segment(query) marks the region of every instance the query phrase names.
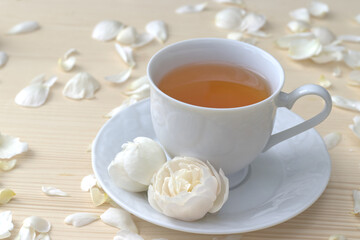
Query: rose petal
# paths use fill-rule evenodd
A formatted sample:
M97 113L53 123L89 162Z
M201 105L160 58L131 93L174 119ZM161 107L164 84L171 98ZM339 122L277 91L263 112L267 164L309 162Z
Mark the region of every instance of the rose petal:
M324 47L323 46L321 53L311 58L315 63L322 64L335 61L342 61L344 58L345 52L345 48L341 46L336 46L328 45Z
M28 149L28 144L24 142L20 142L19 138L14 137L6 135L4 135L0 133L0 159L9 159L18 154L20 154L27 151Z
M128 68L122 72L121 73L105 77L105 80L115 83L123 83L127 81L130 77L132 72L132 68Z
M74 57L70 57L66 59L59 58L58 63L58 64L63 71L67 72L71 71L74 67L76 63L76 58Z
M109 199L107 194L106 193L101 191L98 187L93 187L90 189L90 193L92 201L95 206L99 206L107 202L108 198Z
M100 85L98 81L92 76L88 73L84 72L79 72L81 73L78 73L67 82L63 90L63 95L69 98L74 99L82 99L86 98L89 99L94 97L94 93L100 88Z
M115 240L144 240L141 236L136 233L132 232L128 230L122 230L117 233L117 235L112 239Z
M229 191L229 181L227 177L225 175L222 169L220 169L219 172L220 180L221 190L216 199L213 206L209 211L210 213L214 213L219 211L228 199Z
M351 68L356 69L356 68L360 68L360 51L348 50L345 55L344 58L345 63Z
M129 213L119 208L113 208L111 207L103 213L100 217L103 222L109 225L123 230L127 230L133 232L133 233L137 233L139 232L136 226Z
M326 45L331 43L336 40L336 37L334 33L327 28L325 27L313 27L312 29L311 27L311 32L319 39L321 44Z
M322 2L317 1L313 1L310 3L309 10L309 11L312 16L319 17L324 17L330 10L328 5Z
M44 193L49 196L69 196L68 194L64 192L59 189L52 187L48 187L42 186L42 189L43 193Z
M356 190L353 190L353 196L354 204L354 208L353 213L355 214L359 214L360 212L360 191Z
M24 227L21 227L17 236L15 239L16 240L35 240L36 236L36 233L34 229L32 228L26 227L22 226Z
M360 86L360 71L356 70L357 71L353 71L349 73L350 82L349 80L348 83L349 84L353 86Z
M246 14L245 10L238 8L227 8L223 10L222 10L216 14L215 19L215 24L218 28L229 29L240 29L243 17Z
M358 115L354 117L353 120L354 124L349 125L349 127L358 138L360 139L360 116Z
M94 28L92 34L92 38L96 40L103 41L108 41L114 39L124 26L121 22L117 21L110 20L106 20L98 23Z
M333 132L331 133L330 133L324 136L323 138L327 148L329 150L333 148L338 145L341 140L341 134L337 132Z
M288 23L287 26L290 31L294 33L306 32L310 29L310 25L306 22L301 21L297 20L293 20Z
M36 216L30 216L23 221L23 227L28 228L34 229L37 232L42 233L46 233L50 231L51 227L51 223L48 221L40 217Z
M97 214L91 213L81 212L79 213L75 213L67 216L64 221L67 224L72 225L75 227L81 227L89 224L99 219L99 217Z
M305 39L310 40L315 38L314 34L309 32L304 32L306 33L299 33L287 35L277 39L275 43L276 43L277 46L281 48L288 49L293 41L295 41L299 39Z
M241 22L240 29L241 31L252 32L256 32L262 28L265 24L266 22L266 18L264 15L252 13L248 13Z
M21 23L20 23L12 27L8 32L8 34L14 34L27 33L32 32L40 28L39 24L35 21L26 21Z
M84 191L90 191L91 188L95 186L96 186L97 182L97 180L93 174L89 174L91 175L88 175L82 178L81 185L81 190Z
M328 240L347 240L347 238L345 236L341 235L331 235Z
M128 26L120 31L116 38L117 41L121 44L128 45L133 44L136 40L138 34L135 28L130 26Z
M109 118L113 117L115 115L119 112L134 104L139 101L138 100L137 97L131 96L129 97L123 101L121 105L115 108L105 115L104 117Z
M11 159L13 160L0 160L0 169L3 171L8 171L14 168L17 162L17 160L15 159Z
M318 84L323 87L327 89L331 87L332 85L331 81L324 77L326 76L322 75L321 75L318 81Z
M290 17L291 17L295 20L297 20L309 23L310 21L310 14L308 10L309 9L303 8L299 8L294 10L289 13Z
M138 48L146 45L151 42L154 38L154 36L148 33L140 33L142 34L138 34L136 39L134 43L129 46L133 48Z
M12 231L14 227L13 223L12 222L12 212L10 211L2 211L4 212L0 212L0 239L4 239L10 237L11 235L10 231Z
M338 36L338 39L342 41L351 42L359 43L360 41L360 35L342 35Z
M289 49L289 55L292 59L297 60L301 60L310 58L317 55L321 52L322 48L322 46L319 40L317 39L313 39L309 40L305 39L297 39L292 41L291 41Z
M240 6L244 5L243 1L241 0L212 0L215 2L223 4L237 5Z
M147 23L146 27L146 31L151 35L156 38L159 42L163 43L167 40L168 36L166 23L160 20L155 20L148 23Z
M333 70L332 75L335 77L340 77L342 73L342 71L340 67L335 67Z
M0 68L4 66L6 65L4 64L6 64L8 60L8 56L5 52L1 51L0 52Z
M48 233L41 233L37 235L35 239L36 240L50 240L51 239Z
M15 103L21 106L28 107L38 107L44 104L48 96L50 88L57 80L58 78L55 76L50 77L49 79L45 81L45 76L46 75L42 74L32 79L31 84L23 89L16 95L15 99Z
M207 2L203 2L205 3L202 3L194 5L185 5L180 7L175 10L175 13L179 14L194 13L200 12L204 10L205 10L206 6L207 6Z
M115 46L116 50L122 59L130 68L135 66L136 64L134 60L133 53L133 52L132 48L128 47L124 47L116 43Z
M332 101L334 105L335 106L346 109L354 111L360 111L360 101L356 101L339 96L332 96Z
M145 75L133 81L128 84L126 89L127 89L124 93L129 96L132 96L139 99L145 98L149 96L150 94L150 86L149 81L147 76Z
M65 52L64 57L66 59L70 57L72 55L78 53L77 49L73 48L71 48Z
M230 39L239 41L243 39L244 38L244 34L240 32L231 32L227 34L227 38Z
M359 14L355 16L354 19L356 22L360 24L360 14Z

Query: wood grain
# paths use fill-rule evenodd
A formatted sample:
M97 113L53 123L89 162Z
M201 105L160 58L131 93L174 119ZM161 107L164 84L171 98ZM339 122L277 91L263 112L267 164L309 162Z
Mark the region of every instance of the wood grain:
M35 214L48 219L53 225L51 232L52 239L76 239L80 240L111 239L118 230L106 225L99 221L82 228L74 228L63 223L64 218L69 214L76 212L88 212L101 213L109 206L93 207L89 194L80 190L80 182L83 176L92 173L90 153L86 150L100 128L107 120L102 116L121 103L125 97L122 93L123 86L116 86L104 81L103 76L118 73L126 67L121 61L114 50L114 42L99 42L91 39L91 32L97 22L107 19L115 19L143 31L146 23L151 20L163 19L169 26L169 40L163 45L153 42L149 45L135 51L135 57L138 64L132 78L134 79L145 74L147 62L154 53L166 45L185 39L200 37L225 37L228 31L217 29L214 25L214 17L217 11L226 7L210 1L207 10L199 14L177 15L173 12L180 5L194 3L193 1L125 0L0 0L0 50L7 52L10 58L6 66L0 70L0 132L19 137L30 145L27 153L17 156L18 164L14 170L0 173L0 187L9 187L17 193L16 197L8 204L0 206L0 211L13 210L15 227L13 237L17 233L24 218ZM344 234L350 239L359 239L360 233L356 226L360 224L360 219L350 213L353 205L351 196L352 190L360 187L360 140L355 137L347 127L357 113L334 108L329 118L315 129L322 135L335 131L341 132L343 137L341 143L330 152L333 166L331 180L325 192L316 203L300 215L282 224L266 229L241 235L243 240L286 239L307 239L316 240L327 239L330 234ZM340 95L359 100L359 88L349 87L346 83L350 70L342 63L334 63L323 65L317 65L309 61L294 62L289 59L285 51L277 49L273 44L276 38L288 33L285 27L290 18L288 12L296 8L307 6L310 1L262 0L247 0L246 5L247 9L264 14L268 19L268 23L264 30L273 36L268 39L259 39L258 46L269 52L277 58L284 68L286 75L285 92L307 83L316 83L322 73L332 81L333 87L329 90L332 95ZM349 0L343 1L327 0L332 13L324 19L312 19L313 26L327 26L337 34L360 34L360 25L350 20L359 12L360 4L359 0ZM51 90L48 100L42 107L31 109L17 106L14 102L14 97L32 78L40 73L59 76L59 80ZM96 98L91 100L72 101L62 96L64 84L78 71L87 71L101 82L101 88L96 94ZM215 236L184 233L159 227L134 217L144 239L160 238L206 240ZM303 117L308 118L318 112L322 105L318 98L309 97L301 100L294 106L294 111ZM69 73L61 72L57 66L57 60L70 48L77 48L79 52L76 70ZM42 29L32 33L14 36L4 35L12 26L24 20L37 20L40 24ZM41 191L41 185L57 187L70 194L70 197L47 197ZM343 71L342 78L331 77L332 69L339 65ZM360 50L360 44L344 44L356 50Z

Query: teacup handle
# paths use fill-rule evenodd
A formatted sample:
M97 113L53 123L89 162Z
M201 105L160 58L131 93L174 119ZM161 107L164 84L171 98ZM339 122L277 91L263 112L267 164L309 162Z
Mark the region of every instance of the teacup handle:
M321 97L325 101L325 105L322 111L310 119L303 122L295 126L275 134L271 135L269 140L264 148L263 152L267 150L278 143L283 141L309 129L314 127L320 123L327 118L331 111L332 106L332 102L331 97L327 90L322 87L318 85L313 84L309 84L300 87L289 93L280 92L276 101L277 107L285 107L291 109L295 102L301 97L308 95L316 95Z

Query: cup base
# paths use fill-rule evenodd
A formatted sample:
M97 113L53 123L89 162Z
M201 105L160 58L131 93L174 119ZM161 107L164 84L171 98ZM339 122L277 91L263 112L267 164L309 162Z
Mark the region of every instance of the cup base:
M247 177L250 171L250 166L247 166L239 171L234 173L227 176L229 180L229 186L230 190L231 190L239 186Z

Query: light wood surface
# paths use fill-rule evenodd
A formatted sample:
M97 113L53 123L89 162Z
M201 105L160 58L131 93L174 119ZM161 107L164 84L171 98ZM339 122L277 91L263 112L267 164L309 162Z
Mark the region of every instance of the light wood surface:
M93 207L89 193L80 191L80 182L83 176L92 173L90 152L86 150L100 128L107 121L102 116L120 104L125 97L122 93L123 86L110 84L102 77L120 72L125 66L115 51L113 42L98 42L91 38L92 29L97 22L107 19L115 19L143 31L146 23L151 20L162 19L169 25L169 39L165 45L186 39L200 37L225 37L228 31L217 29L214 25L214 17L217 11L226 7L209 0L208 10L198 14L176 15L173 10L184 4L197 3L204 1L115 0L0 0L0 49L8 53L10 58L6 66L0 70L0 131L5 134L16 136L29 144L29 151L16 157L18 161L16 168L9 172L0 172L0 187L8 187L14 190L17 195L10 203L0 206L0 211L12 210L15 227L12 237L16 235L24 218L33 215L44 217L52 222L51 238L56 240L71 239L112 239L118 229L105 225L100 220L82 228L77 228L64 224L63 220L68 215L75 212L92 212L100 214L110 206ZM357 113L340 109L334 108L329 118L316 128L321 135L336 131L342 133L342 141L338 146L330 151L333 169L329 184L324 193L316 203L300 215L284 223L264 230L241 234L243 240L268 239L308 239L314 240L327 239L330 234L343 234L350 239L360 239L360 219L352 214L352 190L360 188L360 140L354 136L348 127ZM264 30L273 36L268 39L260 39L257 45L274 55L283 66L286 74L286 83L283 91L290 91L299 86L308 83L316 83L322 73L333 82L333 87L329 90L332 95L340 95L359 100L360 88L346 86L350 70L342 63L318 65L308 61L296 62L289 59L285 51L277 49L274 45L274 39L288 33L285 26L290 19L288 12L296 8L307 6L310 1L262 0L247 0L246 5L249 10L264 14L269 20ZM353 22L351 18L360 13L360 0L335 1L328 0L332 13L324 19L312 19L313 26L327 26L337 34L360 34L360 25ZM25 108L14 104L14 97L34 77L42 73L59 76L59 80L51 90L46 104L38 108ZM78 71L87 71L101 82L101 88L96 94L96 99L76 101L63 97L62 90L65 84ZM166 229L146 222L138 218L134 218L142 236L146 239L160 238L175 239L211 239L215 236L190 234ZM131 79L144 75L147 63L152 55L164 46L155 42L135 51L135 57L138 64ZM306 97L296 104L294 111L305 118L309 118L320 110L322 103L317 97ZM70 48L76 48L79 52L76 70L69 73L62 72L57 65L57 60ZM12 36L4 35L13 25L26 20L37 20L42 28L34 33ZM57 187L70 194L70 197L47 197L40 191L43 185ZM343 71L342 78L334 78L331 74L334 66L340 66ZM345 44L353 49L360 50L360 44Z

